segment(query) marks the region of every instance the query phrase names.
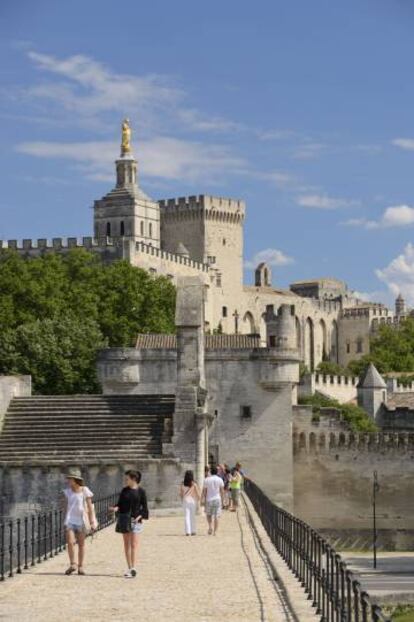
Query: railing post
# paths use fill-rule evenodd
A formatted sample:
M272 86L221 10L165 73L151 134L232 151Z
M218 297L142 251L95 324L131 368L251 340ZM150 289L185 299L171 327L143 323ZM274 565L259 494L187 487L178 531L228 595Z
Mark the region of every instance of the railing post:
M9 577L13 577L13 521L10 520L9 523Z
M29 517L25 516L24 521L24 569L27 570L28 568L28 540L29 536L28 529L28 518Z
M3 581L5 580L5 525L3 521L0 524L0 580Z
M21 566L21 520L19 517L16 522L17 534L17 568L16 570L19 575L22 571Z

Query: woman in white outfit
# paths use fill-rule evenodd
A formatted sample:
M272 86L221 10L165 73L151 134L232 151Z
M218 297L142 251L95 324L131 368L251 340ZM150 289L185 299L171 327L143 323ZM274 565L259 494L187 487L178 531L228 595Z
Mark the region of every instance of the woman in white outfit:
M200 501L200 491L198 486L194 480L194 476L192 471L186 471L183 483L180 488L180 495L183 505L185 520L185 532L186 536L196 536L196 515L199 499Z

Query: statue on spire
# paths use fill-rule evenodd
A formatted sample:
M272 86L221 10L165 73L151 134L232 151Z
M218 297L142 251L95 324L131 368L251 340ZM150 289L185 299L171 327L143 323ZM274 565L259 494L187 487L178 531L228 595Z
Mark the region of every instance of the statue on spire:
M131 129L129 119L125 118L122 123L122 132L121 153L121 157L127 154L131 153Z

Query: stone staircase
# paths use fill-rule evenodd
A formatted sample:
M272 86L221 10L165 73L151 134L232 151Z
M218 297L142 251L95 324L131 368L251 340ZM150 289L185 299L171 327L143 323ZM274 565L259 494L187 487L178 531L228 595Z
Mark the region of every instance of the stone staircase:
M94 463L102 461L135 461L141 459L162 457L162 442L171 442L172 418L174 410L174 396L138 395L84 395L80 396L39 396L13 399L9 406L0 435L0 464L8 464Z

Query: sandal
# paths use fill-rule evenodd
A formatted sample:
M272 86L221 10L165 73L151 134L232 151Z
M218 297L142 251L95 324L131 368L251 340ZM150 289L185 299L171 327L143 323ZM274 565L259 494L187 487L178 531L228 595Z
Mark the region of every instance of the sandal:
M84 572L83 568L79 567L78 570L78 575L85 575L85 570Z
M67 569L64 574L66 575L70 575L75 572L77 568L76 565L70 565Z

